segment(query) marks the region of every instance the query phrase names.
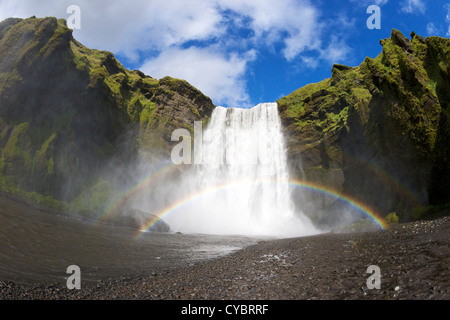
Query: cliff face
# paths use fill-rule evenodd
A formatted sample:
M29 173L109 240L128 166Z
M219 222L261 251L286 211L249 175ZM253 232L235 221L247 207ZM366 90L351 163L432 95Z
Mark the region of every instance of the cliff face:
M170 156L170 137L175 128L186 128L191 131L194 121L208 121L214 107L210 99L185 81L168 77L158 80L137 71L126 70L110 52L89 49L76 41L64 21L53 18L37 19L33 17L28 19L10 18L0 23L0 190L46 205L60 206L60 201L66 201L84 212L99 210L114 193L112 186L100 173L113 159L120 167L132 164L139 153L152 159ZM423 38L413 33L411 41L394 29L391 37L382 41L382 53L375 59L368 58L358 67L334 65L331 78L304 87L278 101L280 114L286 133L291 167L296 175L343 191L378 209L382 215L394 210L405 212L429 204L450 203L450 119L450 40L437 37Z
M425 205L450 202L450 144L450 39L432 37L424 39L412 32L411 41L398 31L393 29L391 37L381 41L382 53L375 59L368 58L359 66L353 68L341 65L334 65L331 78L318 83L308 85L277 101L288 140L289 156L293 171L307 179L331 186L352 195L376 208L384 215L394 210L402 212ZM304 173L299 172L300 158L303 163Z
M178 127L192 130L194 121L205 121L210 117L213 107L211 100L185 81L167 77L160 80L154 79L140 72L125 69L110 52L88 49L75 40L63 20L52 18L38 19L33 17L28 19L7 19L0 23L0 190L48 204L57 200L71 201L83 191L100 181L97 172L113 157L121 163L128 164L139 152L151 158L169 156L171 132Z

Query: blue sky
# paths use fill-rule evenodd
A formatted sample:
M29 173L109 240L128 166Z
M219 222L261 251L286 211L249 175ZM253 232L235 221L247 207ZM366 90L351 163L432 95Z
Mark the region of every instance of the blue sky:
M71 15L66 9L72 4L80 7L80 30L74 30L75 38L90 48L112 51L122 64L129 69L138 69L155 78L161 78L167 75L187 80L211 98L216 105L232 107L250 107L262 102L272 102L309 83L317 82L330 77L333 62L354 66L358 65L368 56L374 58L382 51L378 40L389 37L394 27L408 36L412 30L425 37L432 36L450 37L450 0L346 0L342 1L272 0L122 0L0 0L0 20L10 17L53 16L68 19ZM367 29L366 22L370 15L366 12L369 5L378 5L381 10L381 29Z

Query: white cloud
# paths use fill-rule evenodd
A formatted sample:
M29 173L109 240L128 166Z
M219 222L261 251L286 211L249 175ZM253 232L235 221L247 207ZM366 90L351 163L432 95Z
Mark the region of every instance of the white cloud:
M180 44L189 40L204 40L221 34L222 30L220 24L221 16L213 2L201 0L189 0L189 5L180 5L180 0L149 1L145 0L123 1L117 1L61 0L57 1L45 0L40 1L30 0L2 0L0 4L0 18L3 19L9 16L16 16L25 18L34 15L42 17L47 16L55 16L61 18L70 17L66 12L68 5L75 4L81 8L81 30L76 30L75 34L78 40L89 46L124 54L131 58L137 58L137 50L161 50L170 46Z
M310 69L314 69L318 67L320 62L318 58L317 57L305 56L301 56L300 58L302 62L302 67Z
M308 56L306 55L300 56L302 63L302 68L315 69L320 66L323 61L325 61L331 64L338 63L346 62L351 52L351 48L341 39L332 35L331 42L324 48L319 50L320 53L319 56Z
M342 39L330 39L326 30L346 29L351 28L344 22L331 28L323 18L319 9L314 6L310 0L188 0L135 0L131 1L103 0L92 1L88 0L0 0L0 20L12 16L25 18L34 15L39 17L54 16L61 18L69 18L66 10L69 5L78 5L81 10L81 30L74 30L74 36L88 47L110 51L123 56L135 65L142 65L143 71L154 77L169 75L187 80L213 99L214 103L222 103L228 105L236 105L249 102L245 76L249 69L249 63L256 56L248 53L256 53L263 48L269 48L273 54L278 55L289 61L297 59L304 60L306 55L318 61L329 61L333 58L343 59L350 51ZM385 4L388 0L374 0L379 4Z
M336 37L332 37L331 41L328 46L324 49L320 49L320 57L324 60L328 61L330 63L338 63L342 62L346 60L351 51L350 47L346 45L347 44Z
M222 36L226 30L225 20L221 10L232 10L239 15L228 24L239 23L240 18L245 17L250 20L249 28L253 31L255 36L251 41L264 41L269 45L284 38L286 59L292 58L306 49L317 49L320 44L320 25L318 21L318 11L306 0L282 0L278 1L266 0L251 0L247 1L233 0L191 0L184 2L177 0L153 1L144 0L124 1L116 1L62 0L58 1L44 0L40 1L30 0L2 0L0 4L0 20L10 16L28 17L32 15L43 16L56 16L60 18L67 18L66 8L73 3L81 7L82 29L75 31L77 38L88 45L111 51L124 53L130 57L136 57L137 50L160 50L192 40L205 40Z
M429 22L426 26L426 31L428 36L443 36L450 37L450 3L448 3L443 5L443 7L445 15L445 22L441 23Z
M365 7L372 5L375 5L382 6L388 3L389 0L349 0L353 3L357 4L358 6Z
M255 36L252 40L258 42L262 42L269 46L278 41L282 41L285 45L283 52L285 58L291 60L305 50L314 50L319 48L321 43L320 39L322 27L319 21L319 12L309 1L305 0L300 1L290 0L275 1L271 0L250 0L246 1L236 0L219 0L219 6L223 9L228 9L250 19L249 27L253 30Z
M159 78L169 75L173 77L184 79L189 79L189 82L196 87L201 89L203 93L215 99L215 103L238 107L248 107L248 96L244 76L247 69L247 64L255 58L255 51L250 51L242 56L234 54L227 56L210 48L196 48L192 47L187 49L173 48L165 51L155 58L148 60L139 68L144 72L153 76Z
M431 23L428 23L426 27L428 37L429 36L433 36L437 35L439 31L436 27L433 22L429 22Z
M401 11L402 11L409 14L418 12L422 14L424 14L426 9L426 7L423 1L424 0L406 0L402 2L401 3Z
M446 17L446 21L448 24L448 29L446 35L448 37L450 37L450 3L448 3L444 5L444 9L447 10Z

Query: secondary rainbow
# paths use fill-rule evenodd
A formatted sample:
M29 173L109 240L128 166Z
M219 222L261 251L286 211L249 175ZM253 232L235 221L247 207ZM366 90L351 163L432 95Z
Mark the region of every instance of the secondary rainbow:
M294 180L289 180L288 184L293 187L299 188L303 188L323 193L336 199L343 201L347 203L361 212L370 219L383 230L387 229L387 225L384 220L376 211L360 201L342 193L332 189L315 183L292 179ZM186 205L202 197L211 195L225 189L239 187L245 184L251 185L257 183L270 183L275 184L278 183L272 180L267 180L259 179L261 180L249 181L237 181L216 186L212 188L206 189L177 201L160 211L156 215L160 220ZM136 235L136 239L146 232L158 221L153 219L141 228L140 232Z
M397 193L410 203L414 207L419 207L423 205L417 194L411 190L408 186L400 182L399 179L385 169L384 169L378 164L373 161L369 160L364 157L353 154L346 152L343 153L350 159L358 163L362 164L369 170L377 177L382 180L386 187L390 187L392 191Z
M173 164L170 164L150 173L133 186L122 192L120 196L104 210L102 214L98 216L95 222L99 222L106 218L115 212L123 206L128 201L142 190L150 186L153 182L169 173L177 167Z
M289 184L297 187L304 188L315 191L324 193L330 196L345 202L349 204L363 213L377 225L382 229L385 230L389 227L388 226L384 219L372 208L361 201L343 193L328 187L315 183L301 180L291 179Z

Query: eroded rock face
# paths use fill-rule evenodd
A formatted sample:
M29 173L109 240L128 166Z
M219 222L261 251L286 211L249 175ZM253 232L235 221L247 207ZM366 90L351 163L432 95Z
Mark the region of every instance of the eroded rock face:
M378 209L382 215L394 210L400 213L422 205L450 202L450 193L446 192L450 187L450 148L448 142L450 138L450 39L432 37L424 39L413 32L411 42L397 30L393 30L391 38L382 40L382 53L375 59L367 58L360 66L352 68L339 65L333 67L332 77L321 82L303 87L278 101L280 114L286 133L290 161L294 172L299 176L300 158L303 165L305 178L329 186L353 196Z
M158 80L137 71L126 70L117 60L111 52L88 49L74 39L64 20L53 18L40 19L33 17L28 19L11 18L0 23L0 189L41 204L59 206L61 201L79 205L84 202L93 203L88 197L99 199L108 198L103 192L110 187L101 176L102 170L110 164L112 158L118 166L125 167L132 164L138 153L151 159L170 158L171 134L175 128L185 128L193 132L194 121L208 121L214 106L211 100L185 81L168 77ZM98 209L88 205L83 210L88 214ZM90 196L97 192L97 196Z

